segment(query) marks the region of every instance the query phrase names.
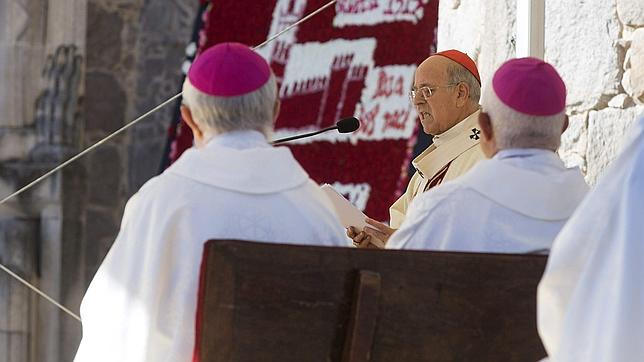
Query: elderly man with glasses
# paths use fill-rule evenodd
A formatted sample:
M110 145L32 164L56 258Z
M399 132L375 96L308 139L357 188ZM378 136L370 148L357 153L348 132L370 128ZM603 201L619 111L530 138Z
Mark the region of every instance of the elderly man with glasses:
M557 153L561 137L568 124L566 109L566 87L561 77L552 65L535 58L520 58L507 61L497 70L482 96L482 110L478 116L481 129L481 149L489 159L480 161L469 171L457 179L443 184L415 198L402 225L389 239L386 248L501 253L546 253L558 233L585 196L588 187L579 168L567 168ZM576 358L575 361L588 361L588 358Z
M409 206L414 197L446 181L451 180L463 174L486 157L479 146L480 132L478 126L479 102L481 86L479 73L475 63L469 56L457 50L448 50L432 55L419 65L415 74L413 87L410 93L410 100L415 106L425 133L433 136L433 144L411 162L416 170L405 192L390 208L390 227L371 219L366 220L369 225L361 231L352 227L347 230L347 235L354 240L354 245L361 247L371 247L385 244L390 235L403 223Z

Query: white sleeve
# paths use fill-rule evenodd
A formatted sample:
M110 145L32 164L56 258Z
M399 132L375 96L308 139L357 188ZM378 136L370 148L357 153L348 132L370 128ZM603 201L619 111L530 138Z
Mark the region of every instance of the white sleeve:
M386 249L431 249L431 242L439 228L437 225L442 225L448 221L450 213L441 212L443 208L449 207L450 199L449 195L456 189L451 184L447 187L440 187L417 196L411 202L404 220L399 229L393 233L386 245Z

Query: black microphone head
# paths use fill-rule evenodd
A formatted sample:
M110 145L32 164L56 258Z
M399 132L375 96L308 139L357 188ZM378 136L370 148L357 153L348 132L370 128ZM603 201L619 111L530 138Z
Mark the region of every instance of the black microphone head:
M355 117L348 117L350 118L345 118L340 120L336 123L336 127L337 127L339 133L350 133L356 131L360 126L360 121Z

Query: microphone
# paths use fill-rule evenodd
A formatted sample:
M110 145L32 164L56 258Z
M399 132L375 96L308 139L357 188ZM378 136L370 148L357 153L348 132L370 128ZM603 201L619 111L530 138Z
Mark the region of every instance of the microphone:
M308 137L332 130L337 129L339 133L350 133L356 131L360 126L360 121L355 117L348 117L350 118L345 118L338 121L335 126L330 127L317 131L309 133L288 137L276 140L271 142L272 145L276 145L282 143L294 140Z
M350 117L348 118L344 118L337 122L335 127L328 128L328 130L332 129L337 128L339 133L350 133L356 131L360 126L360 122L358 118L354 117Z

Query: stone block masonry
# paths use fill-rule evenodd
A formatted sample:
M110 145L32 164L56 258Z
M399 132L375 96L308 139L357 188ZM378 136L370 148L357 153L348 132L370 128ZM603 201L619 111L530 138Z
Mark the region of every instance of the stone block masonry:
M644 2L636 0L562 0L546 2L545 43L545 60L553 64L563 77L568 89L567 112L570 117L570 128L563 134L560 154L568 166L580 166L585 173L587 182L593 185L620 150L629 125L639 116L644 114ZM488 82L495 69L505 60L515 57L514 40L516 36L516 2L504 0L474 0L470 1L449 0L439 2L438 50L456 48L465 51L477 61L484 86Z

